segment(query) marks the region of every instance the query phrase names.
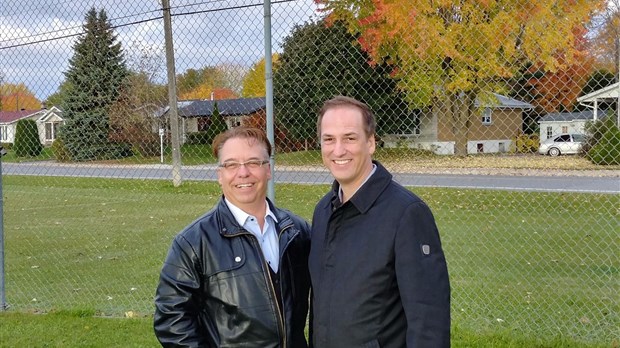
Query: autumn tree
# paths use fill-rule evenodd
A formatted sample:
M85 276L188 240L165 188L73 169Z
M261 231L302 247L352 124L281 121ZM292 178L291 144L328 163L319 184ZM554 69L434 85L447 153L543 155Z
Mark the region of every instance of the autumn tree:
M59 135L72 159L78 161L95 159L114 158L127 154L127 146L110 143L110 109L119 99L127 85L128 72L124 59L122 48L114 33L105 11L93 8L86 13L85 23L83 27L84 34L80 36L74 46L74 53L69 62L69 68L65 75L68 85L68 90L62 104L63 116L65 123L60 129Z
M542 63L533 63L526 67L517 80L516 84L511 87L510 94L521 100L534 105L534 110L529 110L524 113L524 132L528 134L538 133L538 120L543 115L554 112L573 112L577 106L575 101L582 93L583 89L592 73L594 62L587 49L586 31L583 27L577 29L581 32L575 34L575 50L573 62L569 63L561 54L557 57L560 67L555 72L545 71Z
M243 86L241 94L242 96L247 98L258 97L264 97L266 94L265 69L265 58L263 58L252 66L245 76L243 80ZM277 53L272 55L272 71L276 71L279 57Z
M7 111L18 111L22 109L27 110L37 110L41 108L41 103L29 89L22 83L15 84L9 83L2 83L0 86L0 105L2 106L2 110Z
M609 70L615 72L616 82L620 81L620 0L607 0L607 6L594 16L591 27L594 34L591 40L591 50L598 63L600 68Z
M123 89L119 98L110 109L111 139L118 143L127 143L131 144L133 152L146 156L152 156L159 153L159 137L153 130L153 115L167 103L167 86L157 83L166 67L163 55L163 48L147 45L137 42L132 42L127 49L127 64L129 71L127 79L128 88Z
M576 60L575 36L581 26L588 21L593 11L603 6L604 1L544 0L512 0L496 1L466 0L458 2L446 1L400 0L317 0L329 14L331 20L340 19L346 21L351 31L360 33L359 42L375 63L386 62L392 65L400 88L406 93L407 102L414 107L432 106L439 122L446 125L455 139L455 154L466 155L469 128L477 115L476 100L484 100L489 92L503 92L507 90L506 81L515 78L530 63L547 72L556 72Z
M219 67L206 67L201 69L189 69L184 73L177 76L179 92L179 99L183 100L196 99L211 99L213 93L219 92L219 97L213 96L213 99L225 99L236 98L236 93L231 89L230 74L228 71Z

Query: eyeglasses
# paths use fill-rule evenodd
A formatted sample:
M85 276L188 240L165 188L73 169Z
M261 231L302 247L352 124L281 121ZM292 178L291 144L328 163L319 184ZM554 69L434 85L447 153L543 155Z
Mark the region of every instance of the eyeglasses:
M248 160L250 161L242 162L229 161L222 163L217 166L226 170L233 171L234 171L238 170L241 166L245 166L246 168L251 170L260 168L263 165L269 163L269 160Z

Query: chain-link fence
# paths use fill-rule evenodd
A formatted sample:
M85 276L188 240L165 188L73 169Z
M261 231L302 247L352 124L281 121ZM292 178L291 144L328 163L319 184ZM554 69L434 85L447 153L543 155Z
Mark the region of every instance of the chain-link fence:
M273 1L268 8L262 1L239 0L191 2L171 0L172 42L165 42L163 6L155 1L104 1L92 9L89 2L4 1L0 9L1 112L0 138L7 155L2 158L3 220L5 309L27 312L86 307L107 315L150 314L158 273L173 235L214 204L219 196L210 141L222 129L248 123L264 128L273 120L275 196L277 204L310 219L315 202L327 191L331 176L322 166L316 132L316 114L323 101L339 94L355 97L370 104L378 119L376 158L394 173L396 178L427 201L436 216L448 262L452 287L452 314L455 327L484 333L514 331L528 337L562 337L570 341L606 344L620 340L620 224L620 139L618 106L620 45L618 0L548 4L544 1L463 2L379 1ZM272 41L273 105L266 90L265 36ZM177 110L168 103L170 57L174 59ZM264 33L266 19L271 23L271 34Z

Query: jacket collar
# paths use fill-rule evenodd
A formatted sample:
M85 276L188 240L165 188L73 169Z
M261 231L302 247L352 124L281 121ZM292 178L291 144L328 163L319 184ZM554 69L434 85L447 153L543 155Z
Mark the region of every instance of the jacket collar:
M223 236L230 236L242 233L248 233L236 220L225 201L224 196L222 195L216 207L217 213L218 224L220 232ZM276 231L279 235L282 228L294 223L288 214L281 210L276 208L271 201L267 197L267 202L271 211L277 218L276 226Z
M377 166L376 171L370 177L357 191L349 200L361 213L366 213L377 199L379 196L392 181L392 175L377 161L373 160L372 162ZM325 208L331 208L331 206L340 206L341 204L338 197L339 188L339 184L335 179L332 186L330 199L326 201Z

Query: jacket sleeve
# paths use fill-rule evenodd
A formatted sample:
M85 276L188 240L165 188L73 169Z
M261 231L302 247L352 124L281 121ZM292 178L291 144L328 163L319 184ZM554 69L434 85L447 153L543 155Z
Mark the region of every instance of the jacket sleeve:
M395 267L398 286L407 321L407 347L430 347L437 348L450 346L450 286L446 262L434 218L429 208L424 202L419 201L410 205L405 211L398 225L395 240Z
M173 242L163 266L160 276L155 298L154 328L156 336L163 347L209 347L198 324L199 318L200 298L199 294L201 283L196 255L191 247L183 237L177 236Z

